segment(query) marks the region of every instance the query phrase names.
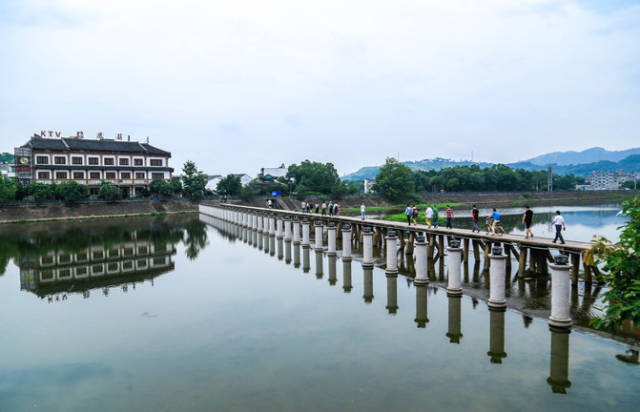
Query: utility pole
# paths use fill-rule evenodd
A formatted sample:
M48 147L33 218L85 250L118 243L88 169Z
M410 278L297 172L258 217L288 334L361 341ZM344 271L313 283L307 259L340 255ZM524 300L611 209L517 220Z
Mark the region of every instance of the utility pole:
M548 189L547 187L548 192L552 192L553 190L553 183L552 166L548 167Z

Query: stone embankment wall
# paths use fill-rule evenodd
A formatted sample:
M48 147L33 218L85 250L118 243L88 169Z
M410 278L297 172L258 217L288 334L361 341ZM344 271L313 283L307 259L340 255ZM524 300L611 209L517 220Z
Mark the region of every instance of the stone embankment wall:
M55 220L85 219L107 217L119 217L158 214L171 214L189 212L197 212L199 204L186 200L150 201L127 201L111 203L103 202L83 202L73 205L67 205L60 203L20 205L0 206L0 223L10 223Z

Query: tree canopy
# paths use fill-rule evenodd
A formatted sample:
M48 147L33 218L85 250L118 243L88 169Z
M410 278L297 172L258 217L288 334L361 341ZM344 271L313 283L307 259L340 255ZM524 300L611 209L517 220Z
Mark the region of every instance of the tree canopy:
M234 196L240 194L242 190L242 186L240 176L234 176L233 174L229 174L221 179L218 183L216 187L217 193L229 196Z
M192 161L186 161L182 170L182 190L183 194L193 199L200 199L204 197L207 180L207 176L202 172L197 169L196 164Z
M374 190L388 199L393 200L401 200L405 199L414 192L414 179L413 172L405 165L399 162L394 158L387 158L384 166L381 167L380 171L376 177L376 181L374 186Z

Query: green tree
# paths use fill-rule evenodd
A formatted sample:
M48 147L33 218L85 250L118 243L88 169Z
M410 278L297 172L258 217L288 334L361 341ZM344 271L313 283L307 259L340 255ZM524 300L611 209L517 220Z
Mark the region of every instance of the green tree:
M171 187L169 183L162 179L154 179L149 185L149 193L155 194L164 199L171 197L173 192Z
M55 194L57 199L61 199L68 203L74 203L87 198L89 193L87 186L79 184L74 181L68 181L57 185L55 189Z
M178 179L172 179L170 183L170 185L171 189L174 194L178 194L182 193L183 188L182 186L182 182Z
M207 176L196 168L196 164L192 161L186 161L182 170L182 178L183 194L193 199L200 199L204 197L207 180Z
M221 179L218 183L216 187L217 193L228 196L235 196L240 194L242 190L242 186L241 181L239 176L235 176L229 173L227 176Z
M603 302L607 304L604 318L597 318L591 321L598 328L606 327L613 332L626 321L632 322L636 327L640 326L640 255L637 251L640 251L640 196L636 196L631 200L623 203L622 214L630 219L621 228L620 239L616 244L611 244L604 238L599 239L587 256L587 261L590 257L595 257L595 263L604 263L604 279L608 284L608 290L604 293Z
M122 199L123 193L121 189L115 186L110 183L103 180L101 185L98 191L98 196L99 198L110 202L114 202Z
M394 201L405 200L414 192L414 182L412 172L407 166L399 162L393 158L387 158L385 165L381 167L380 171L376 177L376 181L374 186L374 190L390 200Z
M286 177L280 180L285 187L287 191L291 182L293 192L296 192L298 197L304 197L311 194L325 194L339 197L348 192L346 183L342 182L335 167L332 163L323 163L307 160L305 160L298 165L294 164L290 165L287 172ZM292 183L289 179L293 179ZM283 190L281 188L276 190Z
M13 180L6 179L0 176L0 201L4 201L3 202L16 200L16 196L17 190L15 183Z

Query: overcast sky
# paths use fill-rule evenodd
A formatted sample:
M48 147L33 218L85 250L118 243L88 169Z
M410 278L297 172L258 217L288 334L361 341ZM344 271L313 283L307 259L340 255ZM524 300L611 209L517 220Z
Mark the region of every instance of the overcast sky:
M88 138L101 131L109 138L120 132L142 141L148 134L151 144L172 152L176 169L191 158L207 173L245 172L254 176L260 169L305 160L332 161L342 175L383 161L388 155L407 160L441 157L482 161L509 162L556 150L579 150L598 145L612 150L640 146L640 3L636 1L489 0L477 1L378 1L372 0L272 1L0 0L0 151L9 151L39 130L60 130L67 136L81 129Z

